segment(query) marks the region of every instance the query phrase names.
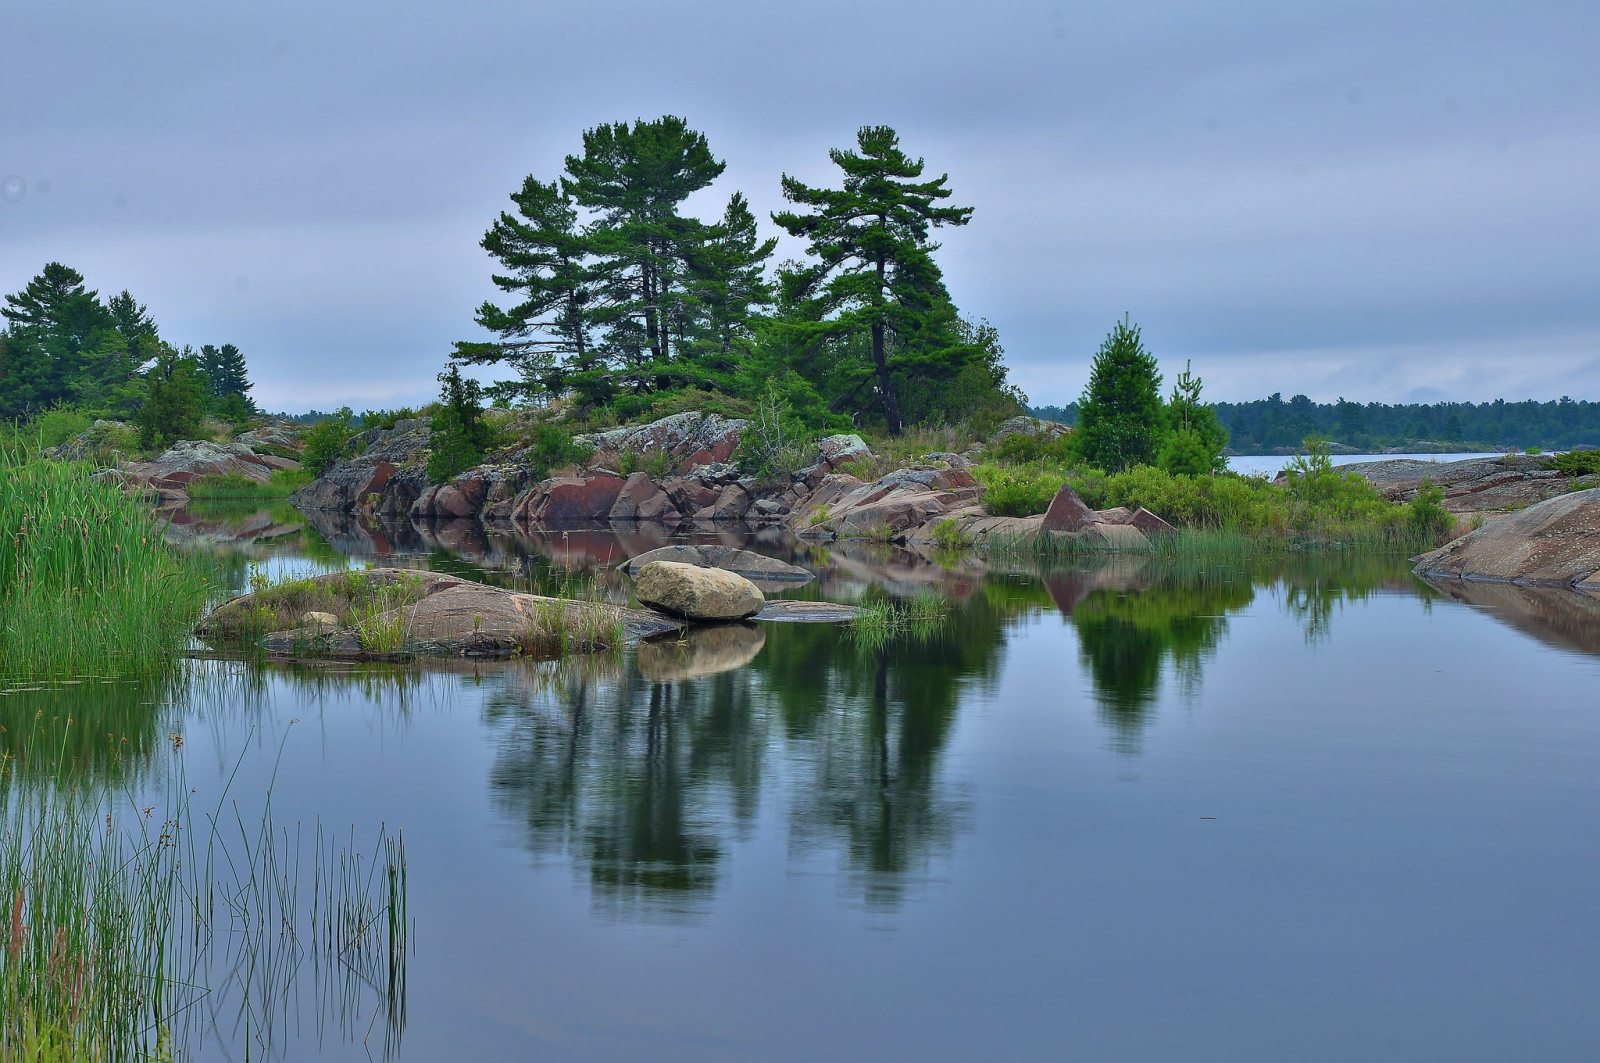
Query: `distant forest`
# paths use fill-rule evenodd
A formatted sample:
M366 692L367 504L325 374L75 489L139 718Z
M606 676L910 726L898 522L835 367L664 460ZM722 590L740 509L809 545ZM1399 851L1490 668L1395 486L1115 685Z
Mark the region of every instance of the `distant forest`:
M1243 454L1297 446L1308 436L1316 434L1329 442L1366 450L1421 444L1447 445L1462 450L1499 447L1565 449L1584 444L1600 444L1600 402L1574 400L1467 403L1406 404L1360 403L1343 399L1333 403L1317 403L1300 394L1285 401L1277 392L1265 399L1241 403L1215 402L1217 417L1229 432L1228 448ZM1032 416L1067 424L1077 423L1077 402L1063 406L1029 407Z

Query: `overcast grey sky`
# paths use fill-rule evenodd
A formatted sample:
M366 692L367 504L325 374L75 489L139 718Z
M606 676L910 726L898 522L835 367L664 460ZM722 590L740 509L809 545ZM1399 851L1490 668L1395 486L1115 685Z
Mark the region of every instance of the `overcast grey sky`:
M5 3L0 13L0 176L17 175L0 200L0 290L15 291L52 258L77 267L102 291L133 290L175 343L236 342L249 357L260 403L273 410L397 404L429 397L452 340L473 336L472 308L492 291L478 238L526 173L554 177L585 126L676 113L706 132L728 171L693 207L709 218L734 188L746 192L761 216L780 206L779 173L833 183L825 153L864 124L888 123L977 210L970 227L946 234L941 259L959 307L998 326L1015 377L1036 403L1066 402L1080 393L1094 347L1121 313L1130 312L1170 376L1190 357L1213 399L1257 398L1274 391L1387 402L1600 395L1600 3L1209 2L1199 3L701 3L553 2L425 4Z

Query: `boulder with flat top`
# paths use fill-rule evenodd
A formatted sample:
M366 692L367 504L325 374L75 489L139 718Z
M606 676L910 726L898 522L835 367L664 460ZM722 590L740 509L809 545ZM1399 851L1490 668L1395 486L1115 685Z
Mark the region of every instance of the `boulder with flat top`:
M764 595L752 582L732 572L673 561L653 561L640 568L636 576L635 592L640 602L674 615L696 620L743 620L760 612L765 603Z

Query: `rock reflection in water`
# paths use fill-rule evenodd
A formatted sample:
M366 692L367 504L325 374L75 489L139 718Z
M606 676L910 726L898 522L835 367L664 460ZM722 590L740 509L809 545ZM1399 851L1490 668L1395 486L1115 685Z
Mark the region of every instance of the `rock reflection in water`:
M1600 600L1583 592L1562 588L1519 586L1507 583L1439 579L1428 581L1429 585L1450 598L1481 609L1517 630L1555 647L1591 655L1600 655Z
M677 636L669 636L642 642L637 646L636 663L641 676L649 682L662 683L699 678L740 668L752 660L765 644L765 633L761 627L752 623L729 623L687 629Z

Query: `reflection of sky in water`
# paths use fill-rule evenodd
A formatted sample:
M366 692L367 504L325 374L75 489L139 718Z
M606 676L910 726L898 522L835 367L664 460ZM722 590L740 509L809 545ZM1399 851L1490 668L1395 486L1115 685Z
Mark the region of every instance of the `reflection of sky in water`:
M403 1059L768 1060L1590 1058L1595 1048L1592 884L1600 858L1587 841L1600 805L1600 721L1591 698L1600 660L1523 636L1480 611L1423 591L1401 565L1351 559L1250 575L1235 568L1035 573L960 584L948 629L929 643L864 651L827 627L783 625L674 650L648 666L699 675L688 681L647 682L629 659L532 666L216 668L233 676L150 726L152 744L181 729L189 782L209 798L240 764L233 791L247 810L276 772L275 817L405 832L416 926ZM366 1058L333 1036L326 1058ZM851 579L888 568L853 558Z
M1471 458L1500 457L1495 453L1472 453L1465 452L1448 454L1379 454L1333 455L1329 457L1334 466L1378 460L1418 460L1434 462L1446 462ZM1228 469L1244 475L1264 475L1270 478L1286 467L1293 460L1293 456L1270 455L1235 455L1228 458Z

